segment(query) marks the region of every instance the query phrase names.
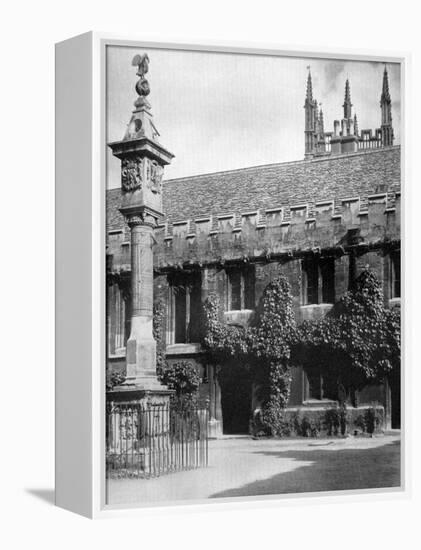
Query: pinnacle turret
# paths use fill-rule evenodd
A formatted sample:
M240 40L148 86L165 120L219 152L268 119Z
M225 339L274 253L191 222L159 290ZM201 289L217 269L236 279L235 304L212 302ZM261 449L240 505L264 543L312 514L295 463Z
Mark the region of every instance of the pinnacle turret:
M324 116L322 108L320 108L319 115L319 130L320 134L324 134Z
M357 137L359 135L359 131L357 115L355 113L354 116L354 133Z
M391 100L387 67L385 66L383 73L382 87L380 100L381 112L381 125L373 130L364 128L360 129L357 114L353 112L353 105L351 99L350 79L346 78L344 94L343 118L334 120L333 127L333 132L325 131L324 122L324 115L321 106L313 96L312 77L309 66L308 70L305 105L305 159L311 159L321 155L354 153L362 149L371 149L394 146L394 132L392 123Z
M345 89L345 97L343 106L344 110L344 119L351 119L352 117L352 107L350 90L350 86L349 79L346 80Z

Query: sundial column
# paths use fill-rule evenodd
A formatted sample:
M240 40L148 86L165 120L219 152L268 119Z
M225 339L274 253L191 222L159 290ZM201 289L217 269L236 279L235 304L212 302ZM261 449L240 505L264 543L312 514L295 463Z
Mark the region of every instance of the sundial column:
M150 104L147 98L150 92L149 83L145 76L149 69L149 59L147 54L134 56L132 65L136 66L139 79L134 86L138 95L134 103L134 109L122 140L109 144L115 157L121 160L121 199L120 210L131 230L131 329L126 348L126 380L113 391L134 390L155 391L164 389L157 379L156 368L156 343L153 336L153 262L154 230L159 219L163 216L162 207L162 182L164 167L171 162L173 155L160 144L158 131L154 123Z
M108 420L109 431L106 450L113 455L123 452L126 463L129 455L139 471L153 472L162 467L168 458L163 450L169 449L169 408L170 396L173 392L159 382L156 370L156 343L153 336L153 263L154 229L162 215L162 181L164 166L169 164L174 156L158 142L159 134L154 124L150 105L146 98L150 91L145 75L148 71L149 59L147 54L135 56L132 63L137 69L138 80L135 86L138 97L134 104L135 108L122 140L109 144L115 157L121 160L121 196L120 211L129 226L131 235L131 328L126 347L126 376L122 384L107 392ZM157 453L150 453L151 448L162 450Z

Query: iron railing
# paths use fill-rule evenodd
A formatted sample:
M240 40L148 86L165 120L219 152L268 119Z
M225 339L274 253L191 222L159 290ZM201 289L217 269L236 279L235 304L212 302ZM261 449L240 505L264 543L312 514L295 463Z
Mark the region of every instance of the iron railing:
M107 451L106 456L107 478L150 478L173 472L208 466L208 407L192 406L177 407L171 403L112 403L107 406Z

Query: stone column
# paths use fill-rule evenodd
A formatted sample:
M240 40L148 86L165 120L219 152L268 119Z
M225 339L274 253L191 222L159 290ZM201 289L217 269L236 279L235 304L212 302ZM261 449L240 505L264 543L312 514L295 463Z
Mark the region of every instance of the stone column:
M128 223L131 230L131 283L132 299L131 330L126 349L127 370L124 385L133 385L147 389L153 389L160 386L156 376L156 343L153 336L153 259L154 229L155 221L152 216L137 214L128 217Z

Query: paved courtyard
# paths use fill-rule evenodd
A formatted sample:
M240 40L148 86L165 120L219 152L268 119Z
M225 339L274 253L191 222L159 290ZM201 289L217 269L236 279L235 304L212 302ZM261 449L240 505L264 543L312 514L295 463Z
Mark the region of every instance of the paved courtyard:
M167 502L185 500L308 492L371 488L398 487L400 483L400 433L396 432L387 435L371 438L324 439L278 440L254 440L245 436L209 441L209 467L201 469L172 474L149 480L126 479L109 481L108 494L108 504Z

